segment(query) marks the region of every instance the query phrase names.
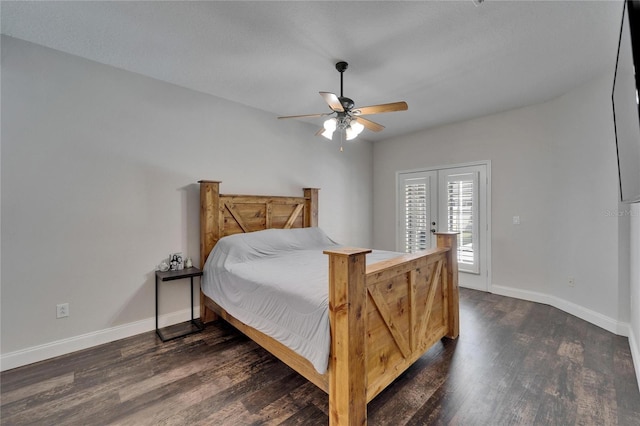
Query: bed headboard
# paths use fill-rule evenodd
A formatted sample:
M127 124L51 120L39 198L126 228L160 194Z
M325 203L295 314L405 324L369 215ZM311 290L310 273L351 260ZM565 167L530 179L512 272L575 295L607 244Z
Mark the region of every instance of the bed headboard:
M318 188L303 188L304 195L300 197L270 196L260 195L236 195L220 194L220 181L214 181L200 180L200 234L201 266L202 268L210 252L221 237L234 234L275 228L286 229L318 226Z

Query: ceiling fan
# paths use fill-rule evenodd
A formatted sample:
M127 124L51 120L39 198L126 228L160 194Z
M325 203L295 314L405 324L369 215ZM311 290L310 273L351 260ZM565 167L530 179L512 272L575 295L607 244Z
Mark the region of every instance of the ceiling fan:
M403 101L362 107L356 108L353 100L343 95L343 73L348 67L348 63L340 60L335 66L340 75L340 97L336 96L334 93L326 92L319 92L331 110L331 112L323 113L288 116L280 116L278 119L319 117L335 115L335 116L325 121L323 127L316 134L316 136L321 135L331 140L333 135L336 130L344 132L347 140L353 139L359 135L364 128L377 132L383 130L384 126L363 117L365 115L370 115L388 112L400 111L404 111L408 109L407 103Z

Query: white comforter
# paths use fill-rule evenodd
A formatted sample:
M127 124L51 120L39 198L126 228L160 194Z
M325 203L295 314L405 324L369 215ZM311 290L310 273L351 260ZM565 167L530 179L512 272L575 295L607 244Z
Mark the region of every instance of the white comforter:
M320 228L304 228L302 229L280 230L273 229L245 234L237 234L220 239L205 264L202 286L203 292L238 320L274 338L311 362L318 372L322 374L327 370L330 345L330 335L328 305L328 256L323 254L323 250L341 247L329 238ZM400 255L393 252L376 251L366 256L368 264Z

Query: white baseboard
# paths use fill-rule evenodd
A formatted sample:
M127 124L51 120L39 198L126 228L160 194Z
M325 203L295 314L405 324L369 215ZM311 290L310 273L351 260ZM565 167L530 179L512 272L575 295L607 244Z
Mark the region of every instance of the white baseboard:
M630 327L629 332L629 344L633 362L639 389L640 389L640 348L638 345L639 342L635 339L636 334L634 329Z
M549 305L582 319L617 335L628 337L630 336L629 324L621 322L597 312L576 304L557 297L542 293L496 285L491 285L491 292L496 294Z
M155 330L155 317L146 319L101 330L32 347L0 355L0 371L4 371L66 354L150 331ZM158 320L159 328L186 321L191 320L191 310L188 308L183 310L160 316ZM199 305L194 310L194 316L199 318Z
M464 288L466 288L479 291L486 292L488 291L485 287L463 284L459 282L459 287Z

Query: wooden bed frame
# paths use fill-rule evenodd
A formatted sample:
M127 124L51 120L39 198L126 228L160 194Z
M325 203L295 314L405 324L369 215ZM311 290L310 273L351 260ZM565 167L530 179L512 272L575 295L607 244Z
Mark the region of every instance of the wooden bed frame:
M237 320L201 292L201 319L205 324L220 316L327 393L329 397L329 425L366 425L368 403L442 337L456 339L459 333L457 238L455 233L437 233L437 248L384 261L366 266L365 257L372 250L352 248L324 251L328 255L331 346L328 372L321 375L307 360L275 340ZM223 236L272 228L296 228L318 226L318 188L305 188L303 197L225 195L219 193L220 181L204 181L200 182L201 217L201 257L202 267L218 240Z

